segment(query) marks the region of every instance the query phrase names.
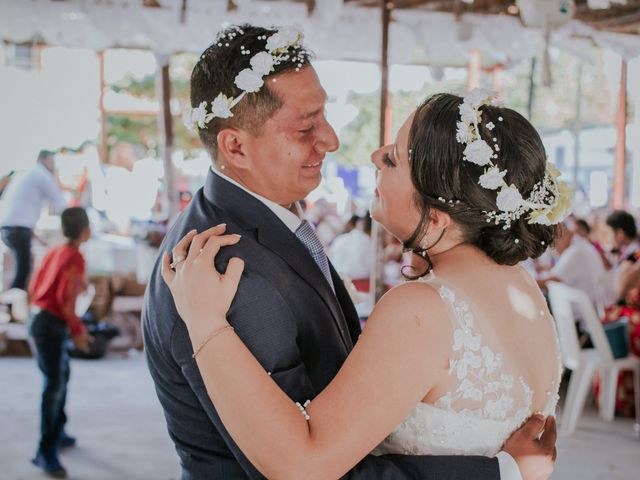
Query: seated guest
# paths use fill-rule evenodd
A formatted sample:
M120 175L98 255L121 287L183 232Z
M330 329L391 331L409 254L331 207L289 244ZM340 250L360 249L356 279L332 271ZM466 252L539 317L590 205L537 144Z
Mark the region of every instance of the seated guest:
M612 213L606 223L614 230L616 239L618 239L617 245L621 252L620 259L616 271L616 282L619 301L606 310L604 322L608 323L623 318L629 319L630 353L640 357L640 244L635 236L637 232L635 221L631 215L622 211ZM621 371L619 376L616 395L616 413L623 416L631 417L635 416L633 377L632 370Z
M566 223L561 226L561 236L556 241L553 247L557 255L557 262L548 270L539 274L538 283L543 288L548 281L556 281L585 292L595 306L601 305L602 300L600 289L600 282L605 271L603 263L597 250L590 242L576 233L574 229L569 229Z
M575 218L575 233L589 241L596 249L600 255L601 258L606 269L609 270L612 268L612 264L608 258L606 252L602 246L599 242L591 238L592 231L591 227L587 221L581 218Z
M356 217L355 226L348 233L344 233L336 237L332 243L329 252L329 256L337 271L342 275L346 275L352 280L368 280L371 268L372 248L372 241L370 237L371 227L371 219L368 213L363 217Z
M604 300L600 283L605 271L603 263L598 252L590 242L577 234L573 228L569 228L566 221L561 227L561 235L556 241L553 248L557 256L556 262L550 269L540 273L538 277L538 284L545 290L547 282L552 281L560 282L586 293L595 308L604 307L603 302ZM592 343L578 312L576 310L575 315L576 325L581 345L586 348L592 347Z
M634 217L628 212L621 210L616 210L609 215L606 220L607 226L612 230L613 240L615 246L612 252L615 256L615 265L620 264L636 251L640 249L640 242L638 238L638 232L636 223Z

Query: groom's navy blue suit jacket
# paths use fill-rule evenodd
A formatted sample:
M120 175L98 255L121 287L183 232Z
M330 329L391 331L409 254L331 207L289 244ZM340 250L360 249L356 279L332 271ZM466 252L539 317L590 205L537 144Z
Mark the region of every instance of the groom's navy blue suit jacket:
M192 228L201 231L220 223L227 223L227 232L241 234L243 239L236 245L222 249L216 260L217 269L224 270L230 257L238 256L245 260L245 268L236 297L228 314L229 322L266 370L293 401L303 402L318 395L337 373L360 333L357 315L342 281L331 266L335 294L305 247L269 208L248 193L210 172L205 185L196 195L165 238L161 250L169 250ZM264 478L248 461L228 434L207 394L202 378L192 357L192 346L185 326L178 315L170 293L160 275L161 260L158 258L148 286L143 314L143 333L148 364L166 419L169 432L181 461L184 480L239 479L259 479ZM351 479L457 479L494 480L499 478L497 460L480 457L389 456L375 457L370 455L345 476ZM263 409L260 398L255 398L255 409Z

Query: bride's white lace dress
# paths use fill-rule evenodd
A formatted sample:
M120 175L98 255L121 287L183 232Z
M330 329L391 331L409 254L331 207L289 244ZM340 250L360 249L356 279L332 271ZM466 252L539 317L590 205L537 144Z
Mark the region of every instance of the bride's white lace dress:
M453 340L448 373L456 379L454 388L439 398L434 404L419 403L397 428L375 449L374 454L394 453L416 455L475 455L494 456L513 432L533 413L532 409L534 393L521 376L514 373L503 361L503 356L496 346L490 325L474 312L472 305L454 291L453 287L432 276L425 281L437 289L441 297L452 308ZM557 339L554 335L555 341L554 349L558 360L557 376L545 394L547 398L543 414L553 414L556 408L561 368Z

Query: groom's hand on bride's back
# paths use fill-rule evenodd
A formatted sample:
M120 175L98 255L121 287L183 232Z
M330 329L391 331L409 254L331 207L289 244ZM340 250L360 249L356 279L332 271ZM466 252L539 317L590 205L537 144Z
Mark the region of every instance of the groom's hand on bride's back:
M518 464L523 480L545 480L549 478L553 470L557 454L556 448L557 432L555 418L551 416L546 418L541 415L533 415L521 427L512 434L505 444L503 450L511 455Z

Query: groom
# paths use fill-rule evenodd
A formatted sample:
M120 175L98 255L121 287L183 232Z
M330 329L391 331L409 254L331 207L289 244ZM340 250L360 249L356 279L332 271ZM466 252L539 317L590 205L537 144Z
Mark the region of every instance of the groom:
M291 47L290 58L276 65L260 89L243 97L233 108L233 117L206 119L198 116L200 139L214 160L205 184L173 226L161 248L167 252L191 229L202 231L216 224L227 223L227 232L242 234L243 242L222 250L215 261L222 272L230 258L236 256L245 259L244 277L227 318L238 334L280 387L296 402L314 398L335 376L360 334L358 318L344 285L325 256L312 228L303 220L299 202L320 184L322 163L326 153L335 151L340 143L324 115L326 95L303 47ZM148 363L172 438L181 461L183 480L263 478L237 447L225 429L210 400L192 354L188 333L177 313L170 293L162 279L158 260L150 280L143 313L143 330ZM366 457L344 478L357 479L440 479L513 480L545 479L553 463L554 443L535 440L543 421L534 418L512 437L497 458L387 455ZM265 38L276 31L247 25L225 29L200 58L191 76L191 104L198 107L203 101L212 102L221 92L236 99L241 92L234 83L237 74L250 67L249 62L254 54L265 50ZM255 398L255 408L264 409L260 398Z

